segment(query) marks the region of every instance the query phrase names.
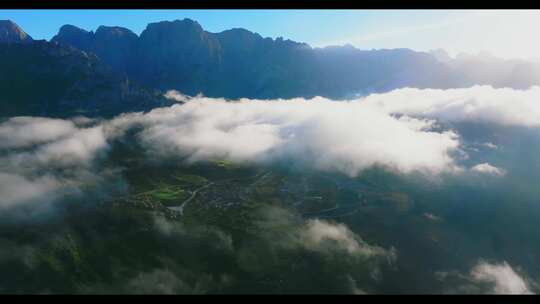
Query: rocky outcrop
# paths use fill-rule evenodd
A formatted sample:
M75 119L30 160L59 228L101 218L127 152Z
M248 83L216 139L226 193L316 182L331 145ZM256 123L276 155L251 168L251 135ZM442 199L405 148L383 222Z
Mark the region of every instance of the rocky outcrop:
M9 20L0 20L0 43L29 43L33 41L32 37L22 30L18 25L13 22Z
M146 89L132 83L129 79L114 73L108 65L103 64L96 55L82 51L73 47L45 41L35 41L31 43L18 43L0 44L0 102L0 117L30 115L56 117L65 117L77 115L94 116L112 116L123 112L148 110L169 103L162 96L162 92Z
M214 33L206 32L197 21L185 20L166 21L149 24L139 37L127 29L116 27L100 27L95 33L63 27L53 41L70 45L95 54L115 70L149 86L161 89L175 89L190 95L202 93L208 96L235 98L247 97L256 98L273 98L308 97L319 95L335 98L343 98L359 92L374 92L408 85L419 87L447 87L460 85L456 72L446 68L442 63L429 54L400 49L393 50L362 51L350 46L333 47L318 49L308 45L281 38L273 39L239 28ZM419 76L418 69L425 73ZM81 37L73 37L73 32Z

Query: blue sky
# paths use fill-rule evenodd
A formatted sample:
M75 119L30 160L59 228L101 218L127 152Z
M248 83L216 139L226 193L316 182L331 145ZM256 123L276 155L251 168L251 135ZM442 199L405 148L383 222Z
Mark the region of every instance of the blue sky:
M138 34L151 22L189 18L196 20L208 31L217 32L235 27L242 27L268 37L282 37L311 44L313 46L340 45L348 43L362 49L403 47L423 51L439 48L445 49L452 55L462 52L475 53L486 51L498 56L510 58L518 57L523 58L540 57L540 43L536 42L540 36L540 11L500 11L420 10L0 10L0 19L12 19L35 39L50 39L62 24L72 24L88 30L94 30L100 25L116 25L126 27Z

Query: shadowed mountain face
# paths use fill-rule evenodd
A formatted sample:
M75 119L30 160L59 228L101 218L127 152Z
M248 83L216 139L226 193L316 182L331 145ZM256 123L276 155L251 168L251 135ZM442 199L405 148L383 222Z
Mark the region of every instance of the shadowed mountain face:
M116 27L100 26L95 33L86 31L71 25L65 25L60 28L59 34L52 39L52 42L57 42L61 44L73 46L81 50L98 54L102 60L112 66L115 70L122 71L126 71L133 62L132 50L137 46L135 44L138 36L126 28Z
M33 39L26 33L16 24L9 20L0 20L0 43L30 43Z
M308 45L288 40L265 38L244 29L233 29L217 33L206 32L196 21L185 20L167 21L149 24L139 37L128 30L120 28L100 27L95 34L80 30L74 30L72 26L64 26L52 41L71 45L83 50L93 52L116 69L148 85L162 89L175 89L187 94L202 93L209 96L236 98L244 97L259 98L273 98L308 97L317 95L342 98L358 93L383 91L405 86L446 88L470 84L459 80L464 78L460 73L451 69L431 55L404 49L372 51L362 51L350 46L321 48L312 48Z
M187 19L181 21L152 23L142 32L138 41L138 48L134 50L139 63L138 68L133 70L131 75L135 78L156 87L167 89L172 88L178 89L188 94L195 94L201 91L205 91L209 84L218 80L212 78L216 73L221 61L222 51L221 46L215 36L204 31L200 25L196 22Z
M117 70L147 85L165 90L174 89L190 95L201 93L208 96L234 98L284 98L322 96L339 99L376 92L381 92L404 87L429 88L456 88L481 84L522 89L540 83L540 66L521 62L479 58L452 58L440 52L426 53L403 49L361 50L348 45L322 48L313 48L306 44L282 39L263 38L259 34L238 28L216 33L206 32L196 21L186 19L149 24L139 37L126 29L114 27L100 27L95 34L65 25L52 40L94 53ZM479 73L474 71L491 71L488 73Z
M158 92L153 92L133 84L126 78L116 74L95 55L70 47L44 41L34 41L30 43L0 43L0 90L2 94L0 98L0 116L41 115L56 117L72 116L78 114L90 116L106 116L118 114L127 110L134 111L146 110L161 105L164 100Z
M289 40L265 38L248 30L237 28L217 33L206 32L196 21L186 19L151 23L139 36L126 28L102 25L93 33L71 25L63 25L51 42L35 41L11 21L0 21L1 85L3 92L2 109L14 115L63 113L69 111L85 113L118 113L150 108L163 102L157 92L174 89L188 95L202 94L211 97L267 99L322 96L337 99L347 98L406 87L425 88L452 88L467 87L477 84L523 89L540 83L540 65L522 61L503 60L482 56L459 56L453 59L441 51L426 53L403 49L361 50L349 45L320 48L313 48L306 44ZM155 94L132 84L133 83L156 90ZM40 89L28 90L29 86Z

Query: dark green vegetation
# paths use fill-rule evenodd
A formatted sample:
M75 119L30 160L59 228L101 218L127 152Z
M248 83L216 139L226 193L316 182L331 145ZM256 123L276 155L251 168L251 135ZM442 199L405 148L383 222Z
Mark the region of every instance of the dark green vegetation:
M445 186L421 177L395 175L380 168L371 168L355 179L336 174L292 169L287 166L257 167L235 166L223 161L186 165L176 159L149 163L134 148L118 146L110 152L110 161L123 170L122 178L129 188L126 193L92 203L81 204L77 197L67 199L56 206L62 211L44 220L17 222L0 222L0 293L359 293L429 293L451 292L448 282L436 276L437 272L458 271L466 274L480 257L496 261L505 260L528 270L528 275L534 279L540 250L540 237L533 228L539 215L532 196L508 193L504 188L488 187L449 180ZM343 224L352 231L345 243L339 237L313 241L315 223L324 223L326 230Z
M156 292L161 293L250 292L350 292L350 280L369 283L374 260L370 258L350 256L344 250L326 251L304 247L299 233L306 221L291 207L292 198L279 190L290 182L283 173L262 169L239 168L234 170L211 164L204 164L185 167L132 167L124 173L132 189L127 196L99 203L89 208L68 201L64 215L45 222L3 226L1 230L2 252L13 256L2 258L0 266L3 274L0 283L2 293L42 292L65 293L77 292L136 293ZM158 182L150 176L155 170L161 170ZM184 205L184 211L180 212L167 208Z

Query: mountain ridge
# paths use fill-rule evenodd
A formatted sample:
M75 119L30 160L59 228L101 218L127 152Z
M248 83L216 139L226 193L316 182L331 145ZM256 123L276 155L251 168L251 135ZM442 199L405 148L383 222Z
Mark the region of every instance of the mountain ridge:
M0 20L0 43L29 43L33 41L32 37L19 27L17 24L10 20Z
M139 35L129 29L118 26L99 26L95 31L88 31L73 25L63 25L49 42L34 40L14 23L6 20L4 27L11 33L5 35L4 44L0 38L0 48L14 49L13 45L53 45L67 53L74 54L74 50L80 50L84 56L95 56L101 65L111 68L105 77L92 72L89 77L103 77L108 78L106 87L117 86L116 91L121 91L124 83L129 83L147 91L164 92L172 89L191 96L200 94L210 97L233 99L245 98L264 99L308 98L320 96L337 100L355 98L373 93L380 93L404 87L442 89L470 87L477 84L521 89L540 84L540 64L531 64L518 61L503 61L490 58L479 60L469 57L451 58L441 51L429 52L420 52L405 48L370 50L363 50L350 45L315 48L306 43L294 41L280 37L273 39L242 28L234 28L216 33L207 32L196 20L185 19L150 23ZM34 71L65 72L60 61L55 67L56 71L51 71L46 62L41 62L37 69L27 71L27 75L18 75L22 82L35 78ZM8 68L0 71L0 78L10 79L10 75L16 74L18 67L9 64L9 58L5 58L5 64ZM129 103L118 103L115 113L140 110ZM92 106L99 108L110 106L104 99L99 102L90 102L86 109ZM23 60L14 53L9 54L24 66L33 58ZM90 85L97 91L87 95L99 95L103 87ZM36 47L36 52L47 52L54 48ZM81 58L79 69L85 70L84 66L90 63ZM54 61L68 60L53 56ZM13 92L12 97L17 99L17 93ZM478 70L491 72L480 74ZM115 93L109 97L122 96ZM146 103L150 108L153 103Z
M435 87L442 88L460 85L461 75L447 68L428 54L403 49L372 51L365 51L349 46L322 48L313 48L309 44L281 38L272 39L242 28L235 28L215 33L208 32L196 21L189 19L149 23L139 36L129 30L129 46L120 46L121 39L105 43L97 34L92 34L92 42L88 44L85 38L88 32L83 30L77 31L79 37L72 37L61 30L51 41L74 46L83 50L93 52L118 71L146 85L164 90L174 89L189 95L202 94L213 97L240 98L284 98L321 96L340 99L358 92L378 92L401 86ZM446 83L435 83L431 75L415 75L409 66L414 63L433 71L440 77L447 77ZM99 49L96 44L107 45L106 48ZM374 73L369 72L370 68L382 71ZM396 62L395 58L401 58L402 62ZM382 75L391 75L383 80Z
M40 40L34 40L30 43L22 41L5 43L0 43L0 114L0 118L11 116L32 116L67 117L77 115L109 117L127 111L144 111L163 105L167 103L162 93L144 87L131 81L127 78L114 72L112 68L105 64L93 53L83 51L71 46Z

